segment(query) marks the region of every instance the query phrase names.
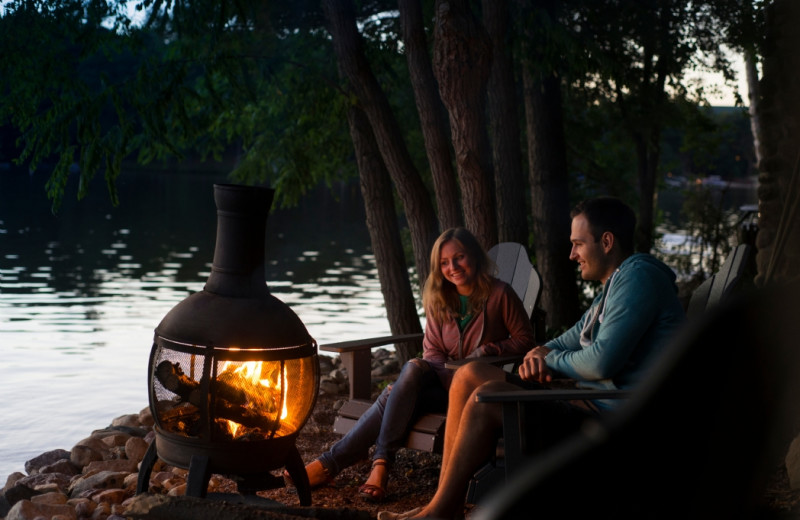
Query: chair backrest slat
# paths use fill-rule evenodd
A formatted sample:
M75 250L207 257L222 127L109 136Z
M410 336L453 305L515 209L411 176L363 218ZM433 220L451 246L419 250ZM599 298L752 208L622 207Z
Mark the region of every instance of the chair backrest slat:
M541 288L541 279L535 268L531 263L525 248L520 243L504 242L498 244L490 249L489 256L495 263L498 269L496 276L510 285L521 299L529 316L531 316L538 300Z

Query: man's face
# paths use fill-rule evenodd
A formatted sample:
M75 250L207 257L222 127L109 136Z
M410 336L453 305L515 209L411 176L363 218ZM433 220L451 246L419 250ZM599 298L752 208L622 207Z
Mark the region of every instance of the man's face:
M600 240L596 240L591 232L588 221L582 213L572 219L570 240L572 244L570 259L578 262L581 273L581 277L585 280L596 280L604 282L613 272L615 267L609 255L610 245L602 236Z

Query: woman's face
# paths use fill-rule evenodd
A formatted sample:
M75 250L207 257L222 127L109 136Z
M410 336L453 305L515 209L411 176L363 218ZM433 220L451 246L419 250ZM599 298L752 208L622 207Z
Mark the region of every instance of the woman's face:
M467 295L471 294L474 287L475 275L475 267L473 259L469 257L466 251L458 241L453 240L449 240L442 245L440 253L440 267L442 275L446 280L454 284L459 294L463 295Z

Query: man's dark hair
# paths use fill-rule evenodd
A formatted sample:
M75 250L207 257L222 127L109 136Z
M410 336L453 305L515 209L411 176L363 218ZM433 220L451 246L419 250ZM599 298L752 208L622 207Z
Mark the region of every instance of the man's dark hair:
M614 235L620 246L621 251L627 255L632 254L634 249L634 235L636 224L636 217L634 211L626 204L617 198L605 196L585 200L576 205L570 215L573 219L578 215L583 214L587 220L594 238L599 241L603 233L610 232Z

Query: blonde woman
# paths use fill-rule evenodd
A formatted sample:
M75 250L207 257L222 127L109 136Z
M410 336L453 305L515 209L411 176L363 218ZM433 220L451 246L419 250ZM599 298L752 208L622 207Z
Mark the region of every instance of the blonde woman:
M415 418L425 413L446 411L449 388L453 373L444 366L446 361L490 355L524 353L534 346L534 334L527 314L520 300L510 286L492 276L494 265L472 234L464 228L453 228L446 231L437 239L432 248L430 272L423 291L423 306L427 316L422 359L413 359L406 363L394 384L388 386L352 429L328 451L306 466L310 486L315 487L328 483L343 469L367 457L370 446L375 445L371 473L359 490L360 495L370 501L380 502L385 498L389 472L397 451L401 447Z

